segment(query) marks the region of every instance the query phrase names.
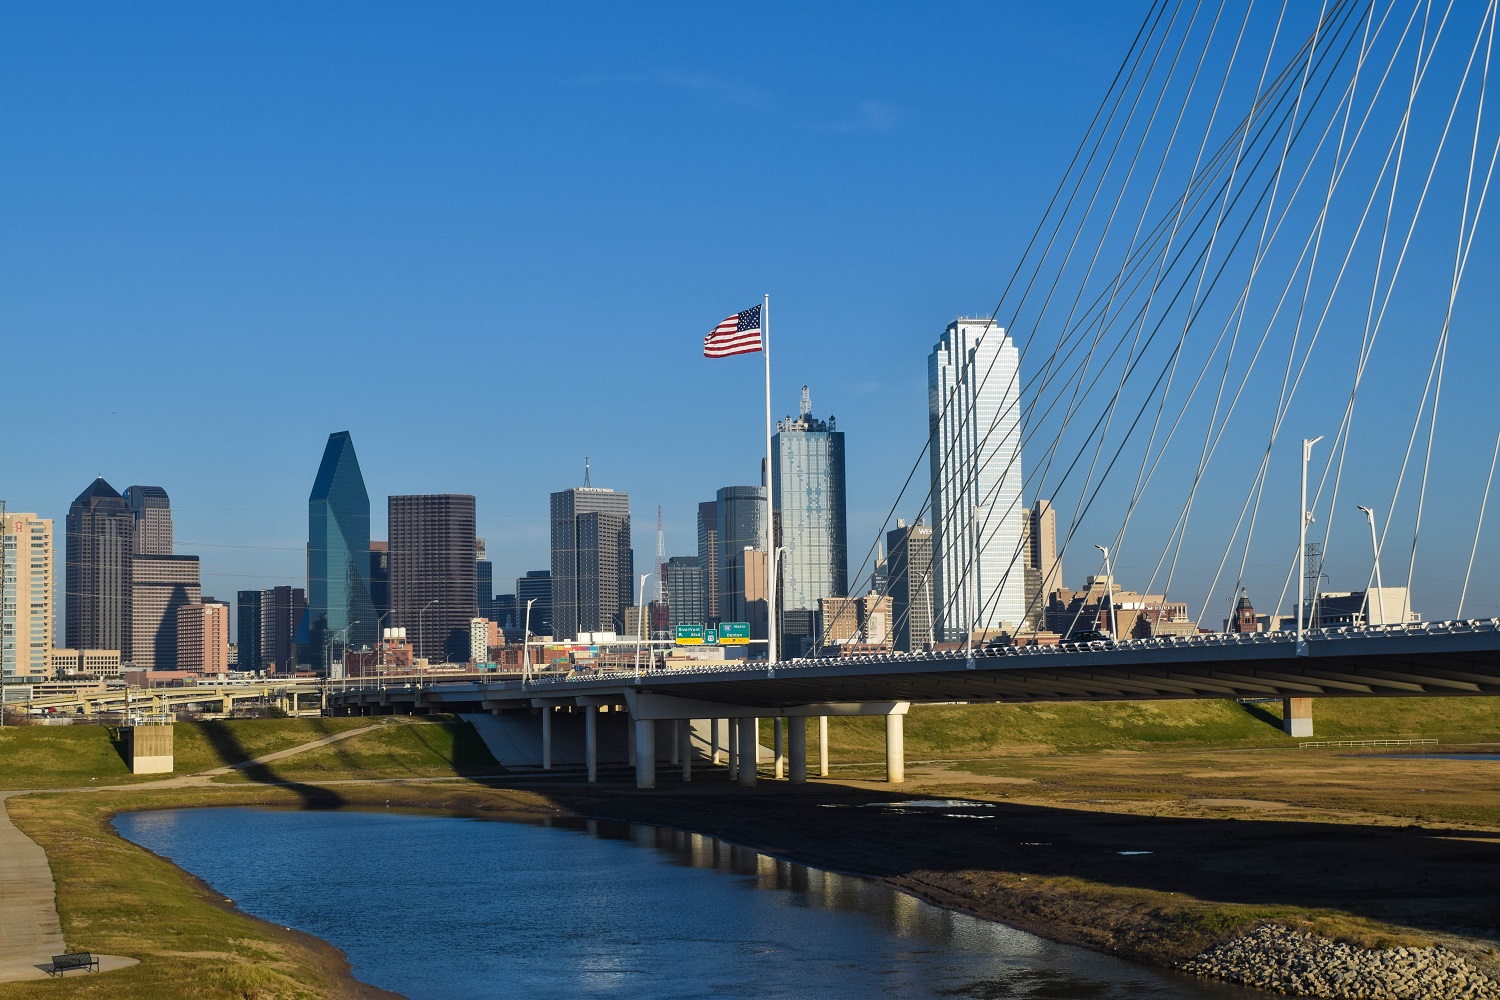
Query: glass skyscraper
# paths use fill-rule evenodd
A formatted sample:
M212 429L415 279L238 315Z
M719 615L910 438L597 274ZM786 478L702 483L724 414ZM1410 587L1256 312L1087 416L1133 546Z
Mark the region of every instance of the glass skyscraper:
M376 615L370 594L370 510L369 499L349 432L331 433L309 499L308 594L308 658L315 666L324 667L325 643L331 638L355 648L374 643L376 636Z
M760 486L731 486L718 489L715 503L718 587L717 592L717 617L719 621L746 622L750 619L745 592L745 548L763 552L765 545L766 489Z
M811 417L809 393L804 385L800 416L779 421L772 443L773 494L778 546L784 548L779 575L781 610L816 610L820 599L848 596L847 531L844 433L837 431L834 419L820 420Z
M1005 330L984 318L950 323L929 357L929 449L935 571L934 625L941 639L960 642L972 631L1021 627L1026 607L1022 532L1029 511L1021 505L1022 479L1017 347Z

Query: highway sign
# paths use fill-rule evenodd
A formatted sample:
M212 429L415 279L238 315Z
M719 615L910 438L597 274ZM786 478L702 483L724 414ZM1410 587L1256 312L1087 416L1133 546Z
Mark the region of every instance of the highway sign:
M704 639L704 643L710 645L716 645L719 641L718 634L712 626L705 629Z
M721 645L733 644L738 645L750 643L750 627L748 623L740 622L725 622L718 625L718 640Z
M705 628L701 625L677 625L675 631L675 645L699 645L705 642Z

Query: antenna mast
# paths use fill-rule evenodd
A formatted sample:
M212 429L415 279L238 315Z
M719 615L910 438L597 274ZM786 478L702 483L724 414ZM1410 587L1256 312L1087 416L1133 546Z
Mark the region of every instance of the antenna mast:
M664 539L663 511L662 506L658 504L657 519L657 548L656 571L658 586L658 601L665 606L668 601L668 594L665 585L665 575L666 559Z

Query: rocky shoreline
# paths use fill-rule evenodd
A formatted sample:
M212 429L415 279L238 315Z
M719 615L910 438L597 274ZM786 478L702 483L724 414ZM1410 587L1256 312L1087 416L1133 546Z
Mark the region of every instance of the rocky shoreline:
M1343 1000L1500 1000L1500 982L1455 952L1444 947L1373 949L1361 948L1275 924L1264 924L1243 936L1218 945L1177 966L1183 971L1286 994Z

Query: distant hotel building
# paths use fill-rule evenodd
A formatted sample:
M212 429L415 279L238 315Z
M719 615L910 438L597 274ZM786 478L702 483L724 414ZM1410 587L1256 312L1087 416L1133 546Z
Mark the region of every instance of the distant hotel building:
M205 602L193 603L181 607L177 614L177 669L206 676L218 676L228 673L229 606L223 603L210 600Z
M388 506L392 626L406 628L413 638L417 656L434 661L468 662L470 622L476 617L476 571L475 498L468 494L390 496Z
M1021 503L1022 484L1018 349L1004 329L984 319L961 319L949 325L928 358L929 450L935 560L935 627L944 640L962 642L972 631L1020 628L1026 611L1022 530L1028 513Z
M550 494L552 623L555 637L566 641L584 632L608 631L621 632L625 629L624 610L633 603L634 570L628 493L586 486Z
M53 522L30 513L6 512L4 503L0 501L0 678L41 677L50 675L49 654L54 637L55 606Z
M325 643L334 636L355 648L373 644L376 634L376 615L370 592L370 510L368 496L349 432L331 433L309 498L308 597L307 659L313 666L325 668Z

